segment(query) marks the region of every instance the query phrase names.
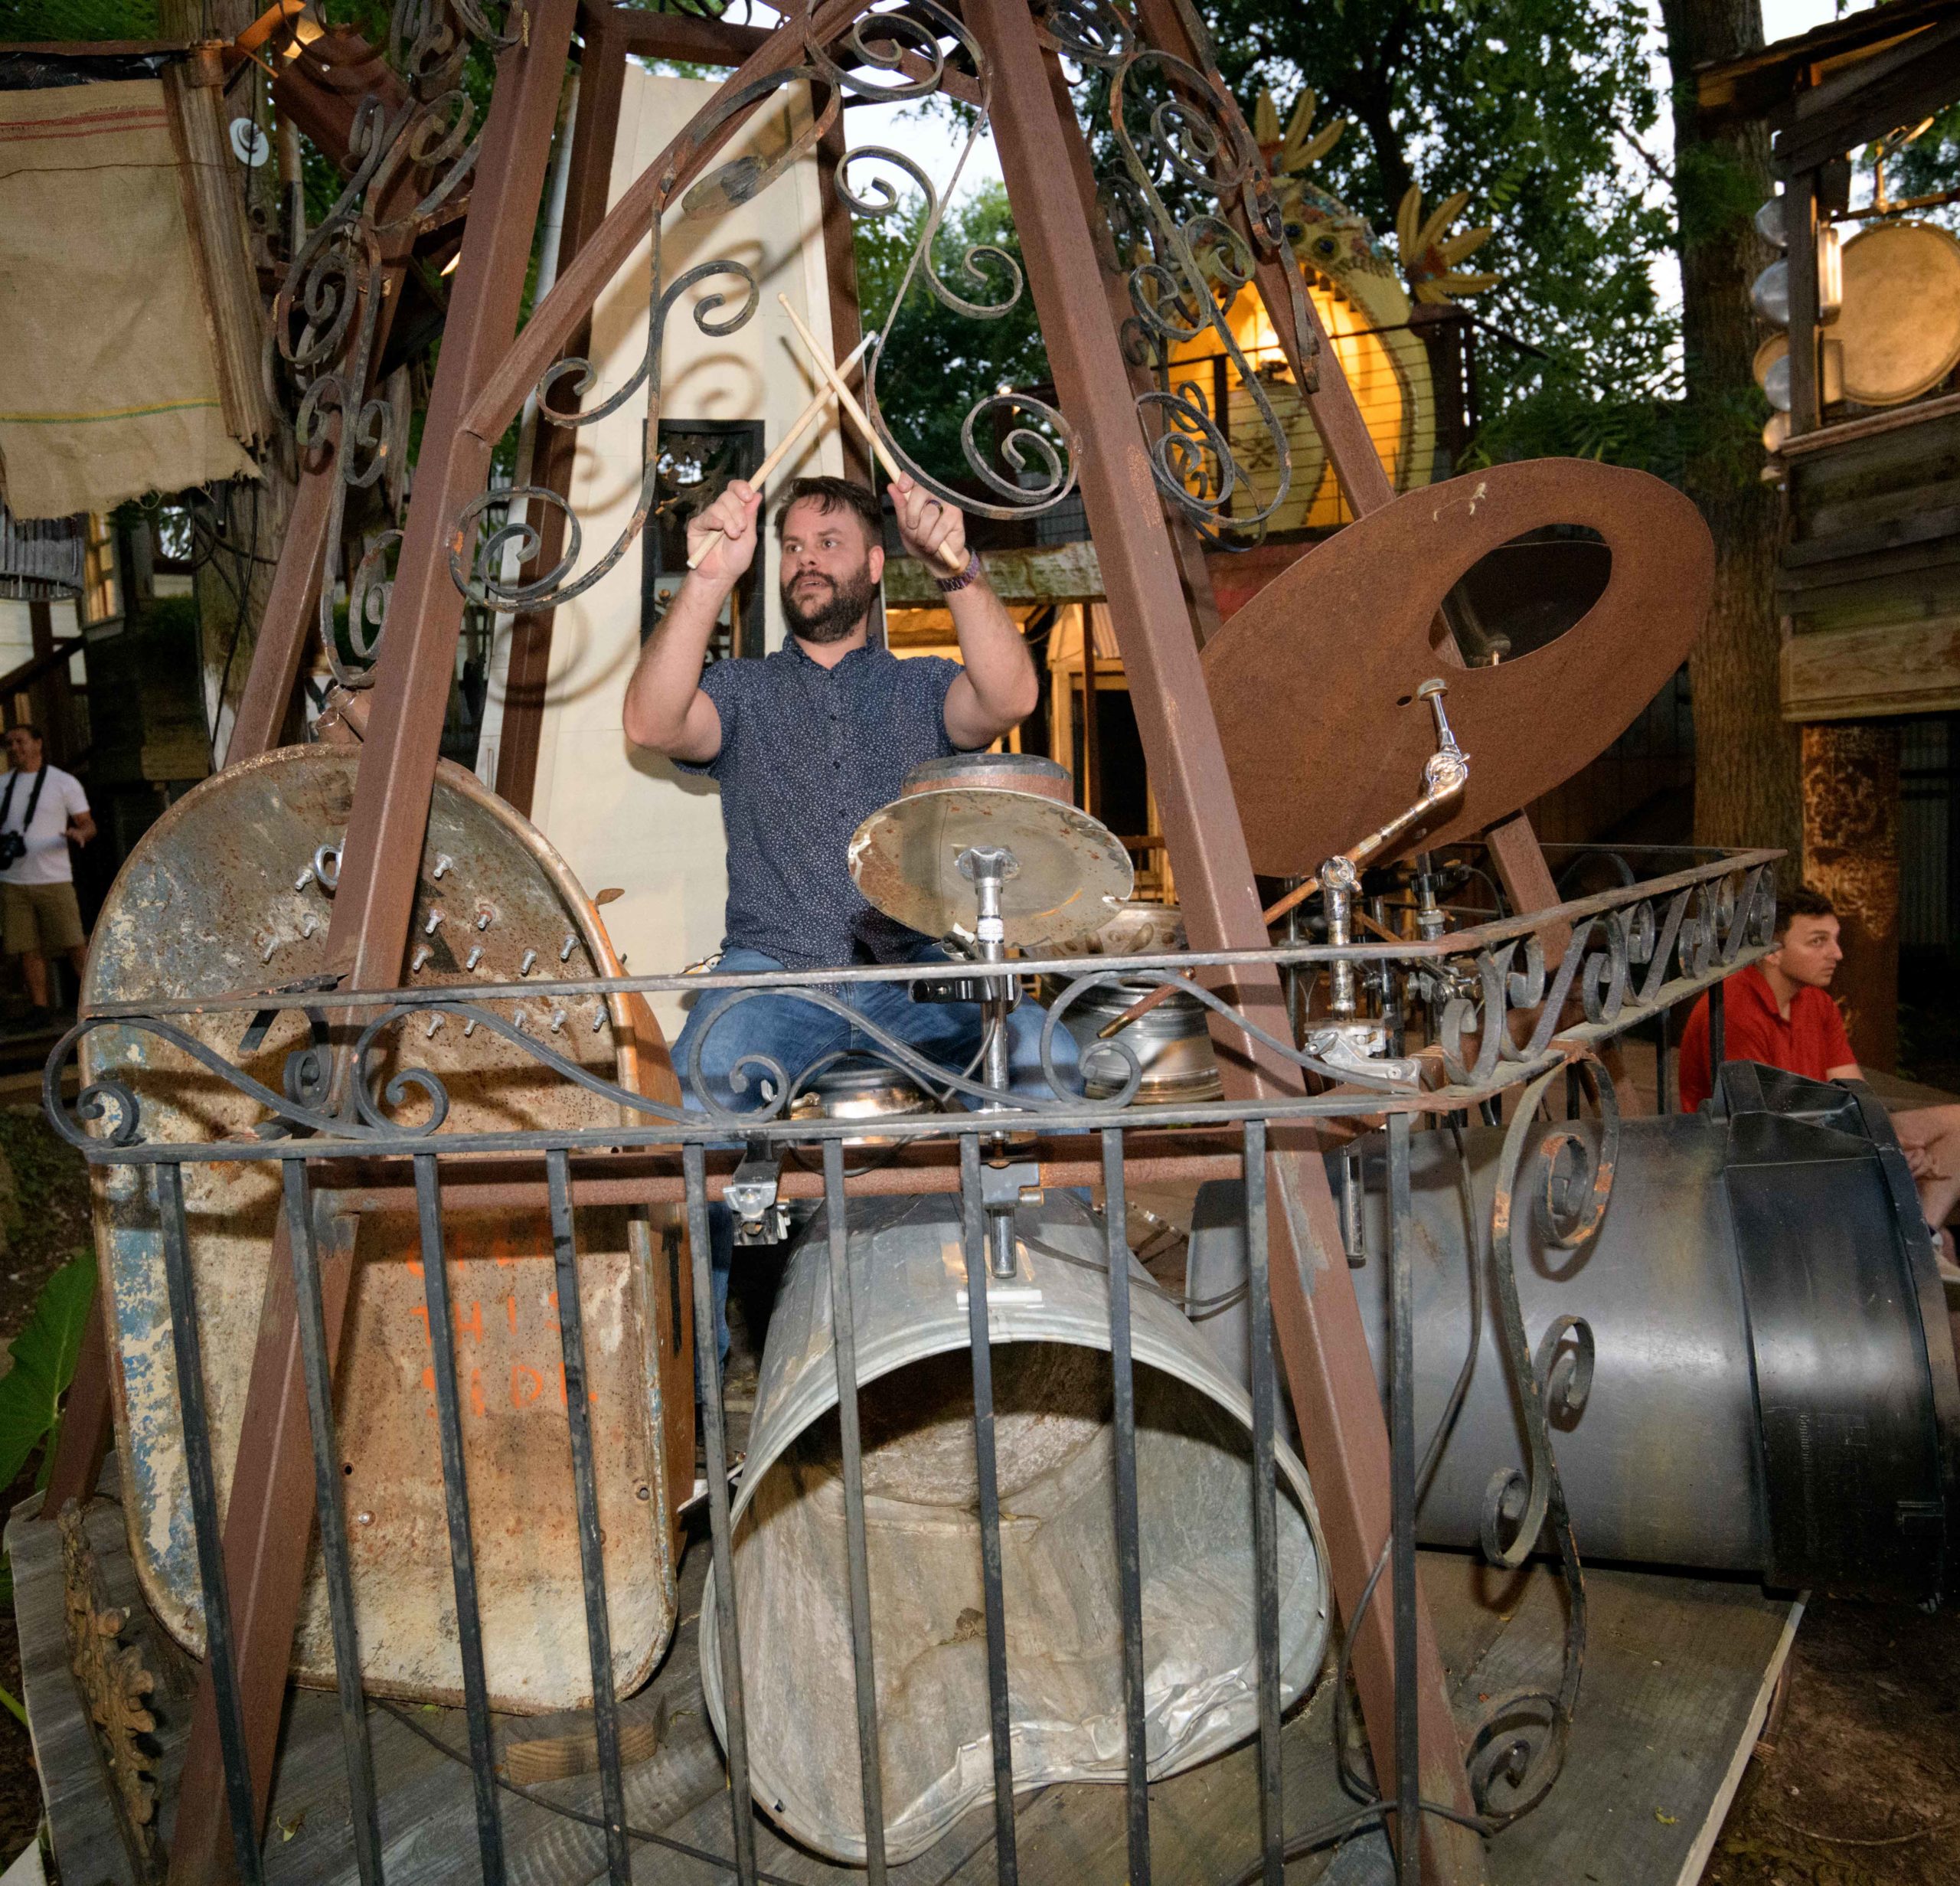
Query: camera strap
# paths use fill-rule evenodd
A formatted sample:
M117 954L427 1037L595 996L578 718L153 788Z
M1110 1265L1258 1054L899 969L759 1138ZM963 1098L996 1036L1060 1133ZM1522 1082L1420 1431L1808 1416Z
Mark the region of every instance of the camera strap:
M35 816L39 799L50 770L44 763L36 773L34 783L27 805L20 835L24 841ZM0 829L3 829L11 813L14 795L20 774L17 769L9 773L4 794L0 796Z

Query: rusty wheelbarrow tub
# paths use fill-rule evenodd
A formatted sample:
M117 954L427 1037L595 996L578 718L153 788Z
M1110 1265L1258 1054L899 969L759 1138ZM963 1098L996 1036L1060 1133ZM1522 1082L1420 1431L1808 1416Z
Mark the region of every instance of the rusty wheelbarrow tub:
M494 1707L538 1711L589 1705L591 1692L547 1212L460 1203L443 1212L489 1692ZM214 776L167 811L125 864L98 921L83 990L84 1003L152 1001L292 983L325 972L332 881L361 758L357 749L285 748ZM337 1361L335 1400L364 1682L370 1692L452 1703L462 1697L430 1338L413 1209L353 1218L355 1273ZM686 1259L674 1207L591 1203L575 1214L616 1682L623 1692L645 1679L671 1636L675 1616L676 1512L692 1489L693 1404ZM556 979L619 973L596 909L542 836L465 770L446 763L436 775L406 981L434 986L514 980L537 964ZM93 1211L102 1283L113 1311L115 1419L132 1551L147 1603L186 1649L202 1654L204 1624L166 1300L154 1168L98 1168ZM228 1497L279 1198L278 1165L241 1162L182 1168L219 1499ZM539 1065L517 1044L455 1019L411 1021L413 1057L445 1082L460 1130L594 1129L619 1123L622 1109ZM152 1031L111 1025L83 1038L83 1079L140 1072L149 1137L207 1141L249 1130L256 1104ZM557 1052L635 1090L671 1097L672 1077L656 1024L639 998L594 996L498 1004ZM182 1027L273 1089L311 1034L305 1014L283 1010L243 1055L248 1017L222 1013L183 1018ZM293 1658L298 1680L326 1685L335 1674L326 1590L315 1545Z

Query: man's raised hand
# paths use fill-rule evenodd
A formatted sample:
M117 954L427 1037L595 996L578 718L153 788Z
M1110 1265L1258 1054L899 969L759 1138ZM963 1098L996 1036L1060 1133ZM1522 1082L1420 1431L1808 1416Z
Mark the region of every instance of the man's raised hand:
M732 479L721 493L691 520L688 529L688 561L692 576L717 585L726 590L750 567L757 547L762 498L746 481Z
M963 513L928 492L908 476L893 480L889 489L899 532L909 552L927 562L936 561L949 569L964 568L968 556Z

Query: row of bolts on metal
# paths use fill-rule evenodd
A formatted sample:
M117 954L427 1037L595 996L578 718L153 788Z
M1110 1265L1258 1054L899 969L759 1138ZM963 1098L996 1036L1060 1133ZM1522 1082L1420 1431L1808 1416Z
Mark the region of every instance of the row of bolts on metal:
M292 883L294 892L303 892L309 884L318 881L329 892L338 885L339 855L334 847L322 845L316 852L312 863L302 868ZM475 924L479 932L487 931L496 917L495 907L486 904L479 907ZM410 964L411 972L420 972L433 953L426 943L417 945ZM567 963L578 940L575 932L567 931L557 956L560 963ZM444 919L441 909L431 909L423 927L424 936L433 936ZM446 853L439 853L431 876L439 881L453 866L454 860ZM318 920L309 911L302 918L299 931L302 940L310 938L318 930ZM465 969L475 971L485 954L482 944L471 946L464 963ZM537 960L537 950L526 949L518 971L520 978L528 975ZM567 1018L562 1008L553 1009L548 1019L551 1032L562 1032ZM267 941L261 953L261 964L269 963L282 940L276 934ZM597 1032L606 1020L606 1006L603 998L598 1001L592 1027ZM425 1033L432 1039L447 1018L439 1013L430 1018ZM524 1025L524 1012L519 1007L513 1011L514 1025L521 1031ZM466 1018L463 1031L466 1038L475 1032L476 1021Z

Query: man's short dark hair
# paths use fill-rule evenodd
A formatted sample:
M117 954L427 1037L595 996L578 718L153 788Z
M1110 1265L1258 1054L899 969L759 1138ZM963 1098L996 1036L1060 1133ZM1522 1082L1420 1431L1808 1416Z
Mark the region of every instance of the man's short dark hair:
M34 724L23 721L17 722L7 730L8 734L15 731L25 731L38 743L44 744L44 737L41 729Z
M1799 918L1835 917L1838 915L1829 898L1810 885L1801 885L1787 896L1779 899L1775 936L1780 940L1787 933L1791 925Z
M795 478L787 487L775 515L775 531L780 544L788 512L797 503L807 501L815 503L821 512L826 513L842 508L854 513L863 527L867 546L883 544L883 515L880 502L868 487L855 481L825 475Z

